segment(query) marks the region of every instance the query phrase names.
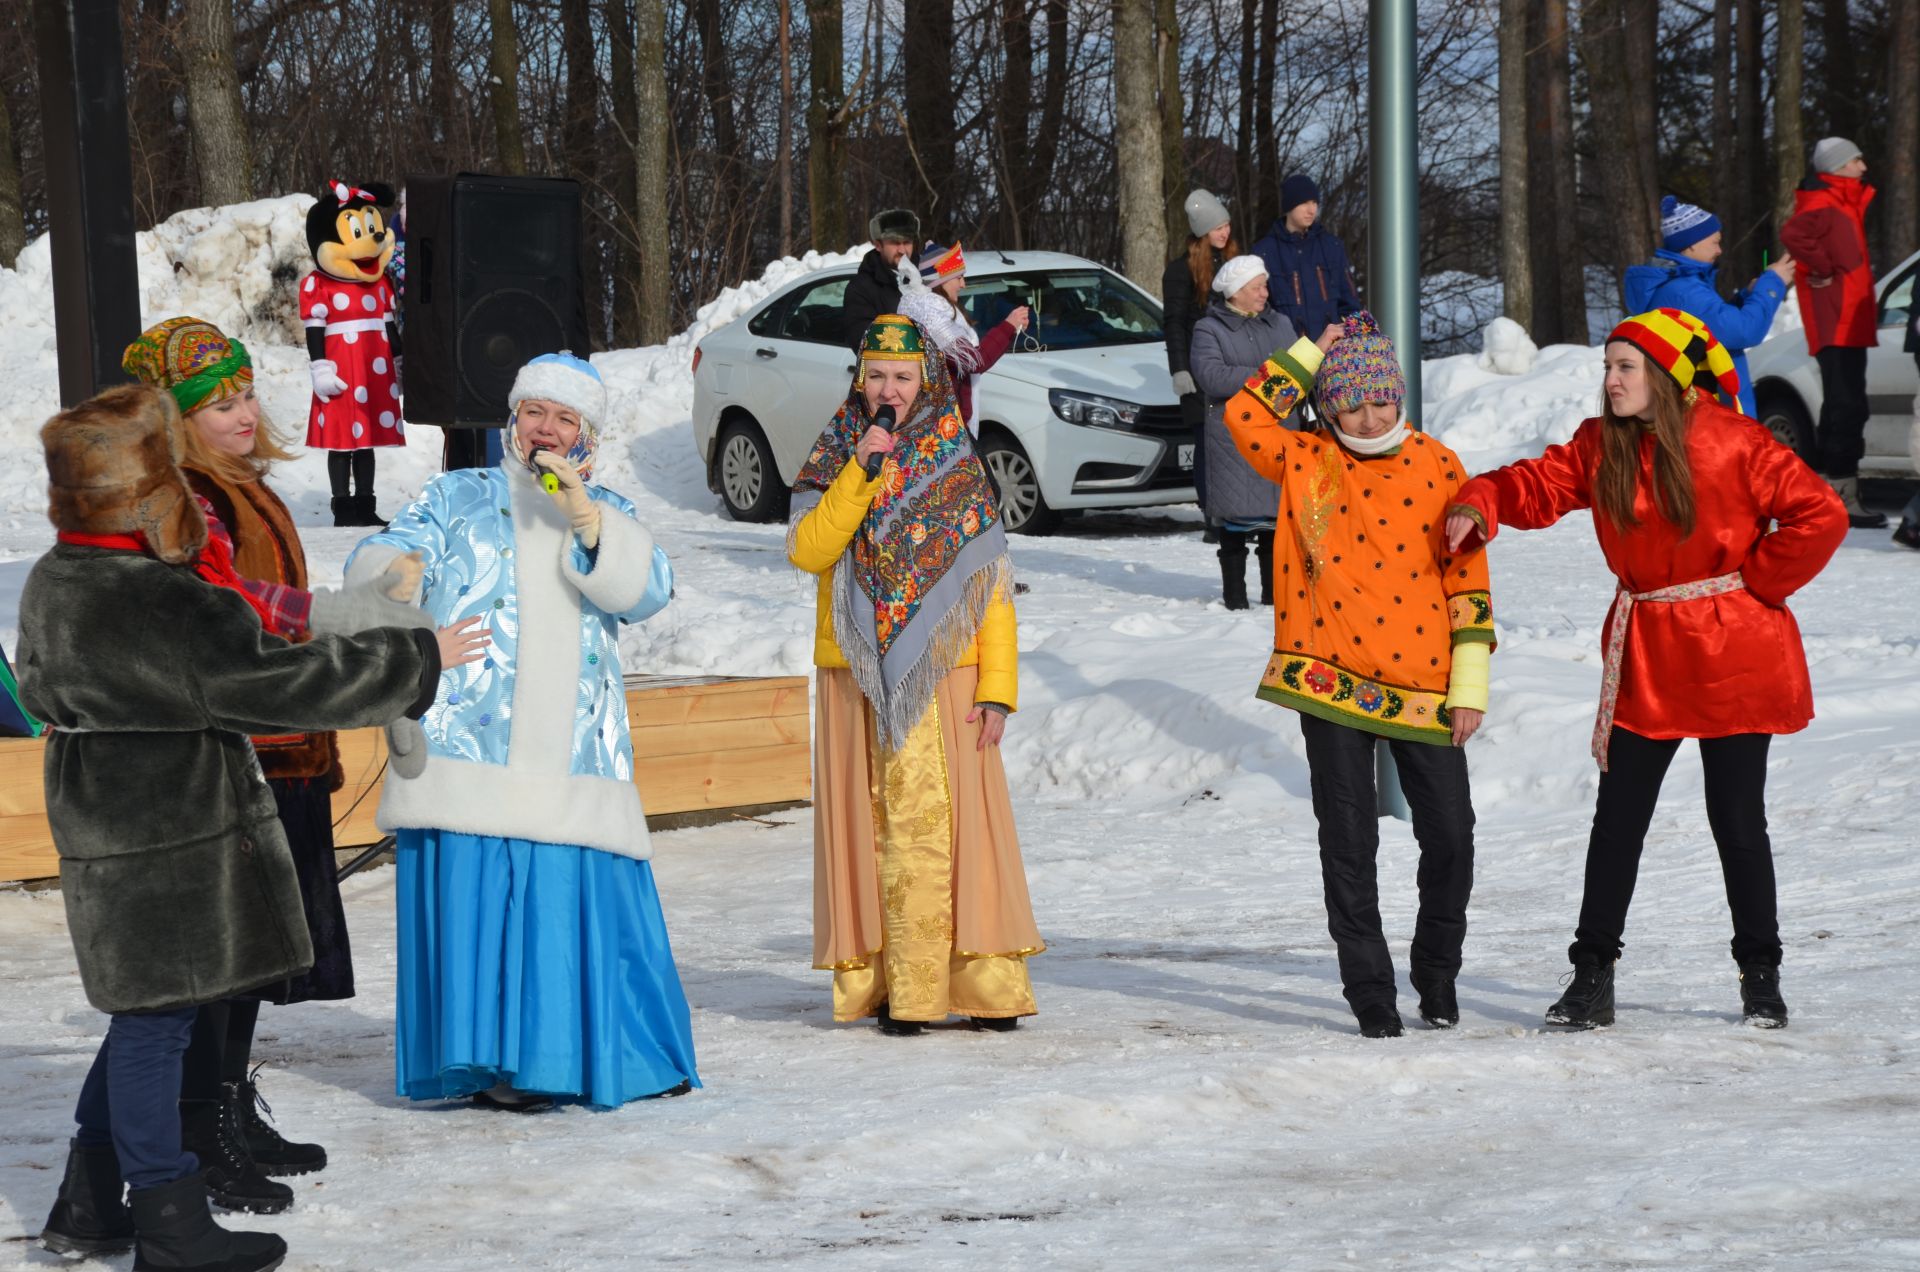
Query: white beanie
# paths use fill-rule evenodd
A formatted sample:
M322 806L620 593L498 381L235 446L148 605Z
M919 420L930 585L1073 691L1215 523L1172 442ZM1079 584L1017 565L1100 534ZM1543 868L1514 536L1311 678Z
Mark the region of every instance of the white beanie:
M1216 272L1212 286L1222 297L1230 298L1254 280L1268 276L1268 271L1262 258L1256 254L1249 253L1232 258L1222 264Z
M606 390L599 373L587 362L564 351L556 354L541 355L531 360L517 373L508 397L509 408L516 410L525 399L536 399L550 401L577 411L586 425L596 433L604 422L606 411Z
M1832 174L1855 158L1861 157L1862 152L1855 144L1845 138L1829 137L1816 142L1812 152L1812 165L1817 173Z

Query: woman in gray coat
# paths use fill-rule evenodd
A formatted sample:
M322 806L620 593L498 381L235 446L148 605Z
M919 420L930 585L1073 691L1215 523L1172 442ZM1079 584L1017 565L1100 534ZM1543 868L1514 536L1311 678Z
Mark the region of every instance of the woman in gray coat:
M1245 573L1249 539L1254 540L1260 574L1260 604L1272 605L1272 549L1277 503L1271 483L1257 473L1241 455L1223 421L1224 406L1271 354L1294 343L1298 336L1289 318L1268 306L1267 270L1260 256L1248 254L1225 261L1214 276L1213 289L1217 296L1194 327L1189 353L1190 373L1207 406L1202 443L1208 475L1203 507L1209 522L1221 526L1219 548L1224 603L1230 611L1250 608ZM1325 350L1339 336L1340 326L1331 324L1316 342Z

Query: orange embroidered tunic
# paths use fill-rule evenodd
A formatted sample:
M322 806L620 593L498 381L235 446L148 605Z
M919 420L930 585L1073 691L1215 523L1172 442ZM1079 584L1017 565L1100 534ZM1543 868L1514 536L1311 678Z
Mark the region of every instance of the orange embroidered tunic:
M1443 548L1443 523L1467 474L1453 451L1417 433L1396 449L1373 457L1351 453L1327 431L1297 432L1281 426L1310 386L1319 351L1304 341L1270 359L1228 405L1225 422L1248 463L1279 488L1274 552L1275 642L1257 696L1269 701L1382 736L1445 745L1452 744L1448 696L1456 646L1467 642L1494 645L1489 577L1484 552L1456 559Z

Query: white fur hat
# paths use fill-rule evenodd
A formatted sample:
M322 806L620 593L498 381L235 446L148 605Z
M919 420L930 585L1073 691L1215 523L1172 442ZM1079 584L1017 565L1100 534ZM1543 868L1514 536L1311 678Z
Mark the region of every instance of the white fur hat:
M1268 271L1262 258L1256 254L1248 253L1228 260L1217 269L1213 282L1213 289L1223 297L1230 298L1254 280L1268 276Z
M555 354L540 355L529 362L517 373L508 398L509 408L516 410L525 399L536 399L554 402L579 412L584 423L597 432L605 422L606 390L600 374L587 362L563 351Z

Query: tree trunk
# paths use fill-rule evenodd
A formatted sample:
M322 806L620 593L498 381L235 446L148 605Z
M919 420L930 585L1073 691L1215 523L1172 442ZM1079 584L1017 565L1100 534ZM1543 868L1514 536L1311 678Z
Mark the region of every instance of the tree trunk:
M1039 241L1043 240L1043 197L1052 182L1060 136L1064 128L1069 53L1068 0L1044 0L1042 11L1046 25L1046 58L1043 72L1039 128L1031 146L1027 195L1022 211L1026 221L1026 237Z
M1738 196L1739 178L1735 162L1733 103L1734 87L1733 50L1733 20L1734 0L1714 0L1710 76L1712 87L1709 142L1712 159L1712 209L1723 223L1723 253L1730 255L1744 220Z
M1254 116L1256 43L1256 0L1241 0L1241 44L1238 71L1238 127L1236 136L1234 213L1238 239L1249 243L1255 231L1253 221L1257 213L1257 162L1254 146Z
M1534 322L1533 284L1529 219L1528 147L1526 70L1529 0L1500 0L1498 37L1500 202L1499 238L1504 315L1528 327Z
M1776 232L1792 214L1794 193L1808 166L1803 134L1802 107L1804 64L1804 0L1778 0L1777 45L1772 63L1775 69L1775 188L1773 202Z
M714 202L706 224L709 231L723 236L717 246L724 275L736 274L734 263L739 253L735 245L736 223L742 210L740 152L735 120L734 94L725 35L726 27L719 0L694 0L690 10L700 33L702 58L701 85L711 113L713 132L711 159L714 175ZM744 240L750 242L751 234L749 226Z
M780 66L780 90L777 151L776 159L780 204L779 215L780 253L782 257L792 257L794 249L792 214L793 196L793 147L792 122L794 101L791 50L791 0L778 0L778 43Z
M1891 264L1920 241L1920 0L1889 0L1888 112L1887 153L1882 166L1887 202L1882 222L1889 247L1887 264Z
M1031 15L1025 0L1000 0L998 20L1005 57L1000 88L994 106L994 131L1001 160L1001 185L1006 193L1004 215L1008 228L1007 239L1017 251L1025 246L1030 219L1027 200L1036 193L1029 135L1033 86Z
M954 206L956 141L952 89L954 14L951 0L921 0L904 8L903 58L910 70L905 83L905 108L917 189L925 194L926 208L921 224L928 237L946 243L957 222Z
M1158 75L1162 156L1162 191L1167 223L1168 250L1188 237L1189 227L1183 210L1188 180L1184 135L1185 106L1180 77L1180 32L1176 0L1157 0Z
M1641 86L1651 82L1650 67L1645 79L1628 50L1638 42L1629 33L1631 4L1626 0L1587 0L1581 11L1580 45L1590 90L1596 173L1612 237L1612 262L1616 269L1647 260L1652 253L1659 197L1650 184L1643 158L1655 149L1650 110L1644 114L1636 109L1635 98L1652 98Z
M610 48L611 94L615 128L618 138L610 180L617 202L616 240L617 246L613 298L614 346L625 348L641 343L639 297L641 264L635 238L638 226L635 153L638 137L633 9L633 0L605 0L604 19Z
M1166 247L1161 185L1163 172L1158 104L1155 99L1154 0L1114 0L1115 145L1122 272L1142 288L1157 296Z
M1246 229L1246 242L1259 235L1260 229L1280 215L1279 201L1282 178L1279 172L1275 122L1276 47L1278 42L1278 0L1261 0L1254 108L1255 161L1258 167L1255 222Z
M1585 256L1580 247L1571 102L1570 41L1566 0L1532 0L1532 21L1529 32L1529 94L1534 103L1530 113L1529 158L1530 225L1533 242L1535 316L1533 333L1538 343L1588 342L1584 270Z
M4 91L0 91L0 268L14 268L25 245L25 230L20 171L16 156L9 109Z
M666 76L666 0L638 0L636 11L635 70L636 139L634 145L637 246L639 257L639 340L644 346L664 343L673 333L670 281L671 269L668 227L669 147L669 109Z
M180 45L193 150L193 166L198 175L202 202L217 207L253 199L251 150L238 79L233 60L234 32L232 0L186 0L181 16Z
M512 9L512 0L489 0L491 36L490 61L491 80L490 91L499 165L508 175L525 175L527 167L518 109L518 81L519 61L518 42Z
M439 144L434 157L434 167L451 171L454 167L450 134L455 116L455 92L458 74L454 64L453 50L455 27L454 0L428 0L429 63L428 100L431 126Z
M1734 167L1738 191L1736 203L1740 220L1738 233L1726 236L1733 241L1724 259L1723 276L1738 279L1751 278L1758 272L1761 252L1768 240L1765 230L1773 201L1764 176L1762 99L1761 0L1738 0L1735 15Z
M1825 135L1845 137L1857 141L1861 131L1859 63L1854 31L1850 20L1848 0L1824 0L1822 19L1822 66L1824 85L1821 96L1826 115Z
M810 233L814 249L824 252L843 252L851 241L845 210L844 173L844 37L841 0L807 0L810 49L810 94L807 118ZM665 0L647 0L657 5Z
M596 172L595 126L599 110L597 66L591 20L590 0L561 0L562 45L566 63L566 96L562 148L565 166L586 185L591 185Z

